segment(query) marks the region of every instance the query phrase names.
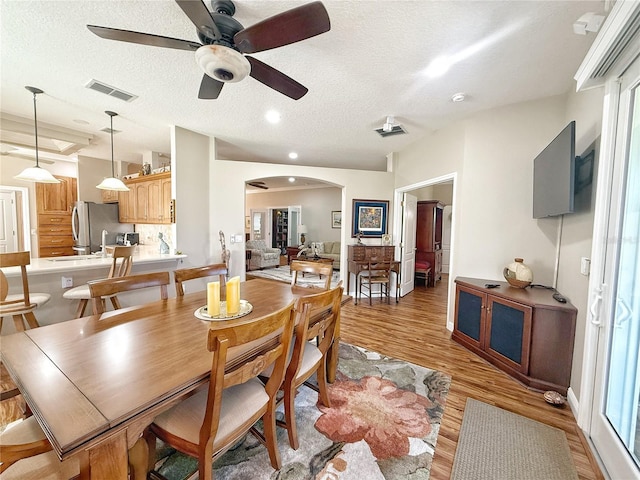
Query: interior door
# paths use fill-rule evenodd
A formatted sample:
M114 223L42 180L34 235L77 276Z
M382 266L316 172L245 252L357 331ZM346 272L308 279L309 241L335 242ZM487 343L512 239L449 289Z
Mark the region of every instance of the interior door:
M301 206L288 206L288 246L297 246L299 243L298 226L302 223L301 218Z
M402 281L400 295L404 296L414 290L416 238L417 199L418 198L408 193L404 193L403 197L402 216L402 237L400 245L401 249L402 272L401 275Z
M597 303L592 305L593 322L601 326L598 342L596 375L591 424L591 438L611 478L640 478L640 429L637 421L640 410L640 294L640 187L640 60L636 60L622 77L615 153L606 236L606 250L600 292L601 307L597 315Z
M17 252L17 236L18 230L15 192L2 190L0 193L0 253Z

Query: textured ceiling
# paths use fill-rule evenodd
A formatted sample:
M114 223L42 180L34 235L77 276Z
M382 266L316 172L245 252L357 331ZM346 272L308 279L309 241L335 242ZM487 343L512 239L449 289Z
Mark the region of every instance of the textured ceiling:
M3 113L33 118L32 96L23 87L30 84L46 91L38 99L38 120L91 134L91 144L77 153L98 158L110 158L109 135L101 130L110 125L105 110L113 110L120 115L114 119L116 158L140 163L146 151L170 153L170 125L175 125L218 138L218 157L225 159L378 170L386 169L386 155L418 140L423 135L483 109L564 93L575 87L574 74L595 36L574 35L571 25L585 12L605 13L603 1L392 1L386 0L324 1L331 21L331 31L311 39L253 55L307 86L310 92L297 102L250 78L225 86L218 100L197 100L197 94L202 74L190 52L116 42L96 37L85 26L91 24L131 30L197 41L194 26L173 0L135 1L2 1L0 8L1 88L0 108ZM235 18L246 27L306 1L237 0ZM92 78L139 96L129 103L84 88ZM429 78L423 72L432 60L445 54L457 61L443 77ZM409 133L384 139L375 132L391 114ZM273 108L282 114L278 125L267 124L263 115ZM466 92L468 101L455 104L449 99L456 92ZM287 154L294 149L300 155L296 162L288 159Z

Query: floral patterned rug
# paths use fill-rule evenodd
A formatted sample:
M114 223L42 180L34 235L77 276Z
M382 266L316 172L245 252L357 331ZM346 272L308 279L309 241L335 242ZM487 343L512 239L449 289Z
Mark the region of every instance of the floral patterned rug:
M331 409L317 404L317 393L306 387L301 388L296 398L296 414L300 447L297 451L289 448L286 431L278 427L278 441L283 465L280 471L273 471L266 450L252 435L247 435L242 442L217 460L214 466L214 477L218 480L306 480L314 479L367 480L424 480L428 479L440 424L451 379L442 373L343 343L340 347L338 372L336 380L329 388ZM165 447L159 449L158 472L170 480L197 479L197 461Z

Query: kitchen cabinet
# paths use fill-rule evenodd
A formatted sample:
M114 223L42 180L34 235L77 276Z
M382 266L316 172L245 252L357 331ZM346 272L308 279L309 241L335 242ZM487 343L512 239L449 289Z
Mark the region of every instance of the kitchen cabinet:
M118 203L119 201L119 191L113 190L101 190L101 195L103 204L104 203Z
M456 279L455 324L451 338L531 388L542 390L556 390L566 396L570 380L577 309L569 303L562 304L553 299L551 290L540 288L518 289L505 282L460 277ZM496 288L486 288L485 284L498 284Z
M441 280L442 268L442 238L443 212L444 204L436 200L431 200L427 201L419 201L417 205L416 228L416 262L429 262L432 274L428 277L428 282L427 286L432 287L437 281Z
M43 257L66 256L74 254L71 221L72 208L77 200L77 179L72 177L54 176L61 182L57 184L36 183L36 204L37 226L38 256Z
M125 223L150 224L172 224L171 211L171 172L156 174L129 179L124 181L129 188L130 192L119 192L119 208L120 222Z

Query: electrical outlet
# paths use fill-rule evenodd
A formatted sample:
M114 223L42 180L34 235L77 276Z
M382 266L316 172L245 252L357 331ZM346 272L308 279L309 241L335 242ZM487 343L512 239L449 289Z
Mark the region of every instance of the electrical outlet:
M72 277L66 277L62 276L61 279L62 288L69 288L73 287L73 281Z

